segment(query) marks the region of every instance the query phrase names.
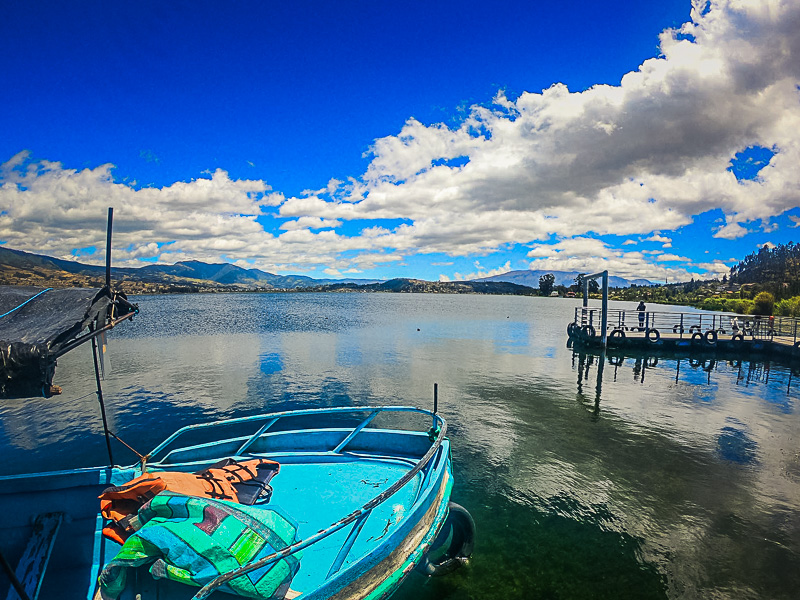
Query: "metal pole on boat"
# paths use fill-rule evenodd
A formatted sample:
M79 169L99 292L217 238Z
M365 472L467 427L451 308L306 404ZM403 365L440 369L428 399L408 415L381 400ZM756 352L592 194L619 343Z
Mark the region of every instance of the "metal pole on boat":
M438 383L434 383L434 387L433 391L434 401L432 421L432 426L429 435L433 435L436 431L436 424L438 408Z
M12 586L21 600L30 600L30 598L16 575L15 571L11 568L4 555L0 551L0 564L5 572ZM9 591L9 597L14 596Z
M107 232L106 259L106 273L105 271L106 278L105 285L109 290L111 286L111 244L112 234L113 212L113 207L108 207Z
M92 347L95 373L97 389L97 395L100 406L109 459L109 463L113 468L114 462L110 441L108 423L105 408L103 395L102 391L100 375L98 359L98 350L96 338L92 337L91 341ZM94 330L94 327L90 325L90 330Z

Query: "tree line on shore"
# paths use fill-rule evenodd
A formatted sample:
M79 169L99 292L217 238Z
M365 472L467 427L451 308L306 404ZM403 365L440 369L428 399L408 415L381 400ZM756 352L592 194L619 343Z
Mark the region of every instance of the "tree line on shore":
M723 275L722 279L692 280L688 282L641 287L610 289L609 297L617 300L638 301L691 306L707 310L731 312L742 314L774 315L800 317L800 244L791 243L765 246L747 256L731 268L728 275Z

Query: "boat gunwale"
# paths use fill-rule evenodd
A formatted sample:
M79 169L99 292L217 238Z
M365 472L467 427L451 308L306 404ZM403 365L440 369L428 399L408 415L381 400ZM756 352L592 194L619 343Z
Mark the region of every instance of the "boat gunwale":
M282 457L314 457L322 459L329 459L345 457L391 459L409 463L413 466L418 458L378 453L368 450L321 450L297 449L291 450L278 448L262 449L244 452L221 453L232 458L257 457L269 458ZM188 454L193 458L181 458L176 462L150 462L147 466L160 470L175 469L182 470L186 467L194 467L209 463L209 457L198 458L198 451L209 450L232 443L238 443L249 438L246 436L236 436L173 449L165 456L164 461L175 455ZM263 433L264 438L289 438L298 434L314 435L323 434L346 434L351 428L331 428L321 427L313 429L292 429ZM366 428L358 432L368 436L397 436L412 437L430 442L429 433L421 431L375 428ZM133 465L132 468L140 468Z
M368 420L380 413L389 412L399 412L416 413L432 417L432 429L446 429L446 422L438 413L412 406L390 406L381 406L325 407L321 408L303 409L260 414L188 425L177 430L142 459L160 467L164 464L154 460L157 456L183 435L189 432L222 427L244 423L273 420L270 426L281 419L329 414L344 414L360 412L368 412L373 413ZM266 433L268 428L263 427L248 438L243 447L248 447L262 435ZM205 444L211 444L233 438L224 438L220 440L210 441ZM353 431L358 430L361 426L356 426ZM174 448L171 453L182 448Z

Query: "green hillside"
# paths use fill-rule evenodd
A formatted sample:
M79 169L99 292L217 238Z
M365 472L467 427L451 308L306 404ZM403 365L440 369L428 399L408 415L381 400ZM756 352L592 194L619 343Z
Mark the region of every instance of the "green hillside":
M731 283L741 285L749 284L760 291L766 291L770 293L778 300L784 299L800 295L800 244L790 242L784 245L780 244L774 247L764 246L757 251L747 256L731 269L729 279Z

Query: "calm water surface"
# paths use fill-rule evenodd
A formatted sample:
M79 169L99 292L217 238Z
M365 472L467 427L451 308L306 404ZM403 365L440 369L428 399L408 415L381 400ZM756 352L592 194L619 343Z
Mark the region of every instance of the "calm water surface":
M104 384L111 429L140 451L148 451L180 425L273 410L336 405L411 404L430 408L433 382L440 384L440 410L450 425L456 481L452 499L467 507L476 519L479 538L469 567L445 578L410 577L395 599L596 598L800 598L800 374L782 365L746 361L739 363L580 355L567 348L565 327L577 302L551 298L386 294L243 294L138 297L142 315L114 330L110 350L111 371ZM11 473L103 464L106 449L94 389L90 350L86 346L60 359L55 382L66 389L61 399L8 401L0 405L0 471ZM116 462L133 462L134 457L117 444Z

